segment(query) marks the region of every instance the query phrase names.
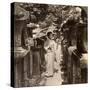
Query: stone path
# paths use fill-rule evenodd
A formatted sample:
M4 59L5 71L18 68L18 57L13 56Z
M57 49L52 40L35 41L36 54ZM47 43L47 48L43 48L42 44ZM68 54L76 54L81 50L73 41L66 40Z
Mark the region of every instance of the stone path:
M63 81L62 77L61 76L61 72L62 74L61 70L58 70L58 72L55 72L53 76L54 77L45 77L45 73L46 72L42 73L41 78L42 76L42 79L39 84L41 86L54 86L61 85Z

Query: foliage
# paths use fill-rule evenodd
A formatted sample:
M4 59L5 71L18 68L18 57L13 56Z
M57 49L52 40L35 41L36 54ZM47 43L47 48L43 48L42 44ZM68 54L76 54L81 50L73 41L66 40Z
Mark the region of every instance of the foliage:
M78 21L78 18L82 18L81 17L80 13L81 15L80 8L83 8L78 6L78 9L77 6L73 6L61 5L57 5L45 4L41 4L27 3L19 3L19 6L27 11L29 11L29 17L28 21L32 23L38 24L39 25L41 29L46 28L50 26L54 23L55 24L57 24L57 29L58 27L60 31L60 29L63 25L67 23L68 20L71 20Z

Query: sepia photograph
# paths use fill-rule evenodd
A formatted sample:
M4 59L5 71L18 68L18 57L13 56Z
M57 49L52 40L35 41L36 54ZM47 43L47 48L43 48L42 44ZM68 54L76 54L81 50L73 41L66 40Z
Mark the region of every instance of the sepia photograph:
M16 88L23 87L47 86L56 86L65 85L80 84L84 84L88 83L88 7L86 6L80 6L52 4L48 4L30 3L16 2L11 4L11 86Z

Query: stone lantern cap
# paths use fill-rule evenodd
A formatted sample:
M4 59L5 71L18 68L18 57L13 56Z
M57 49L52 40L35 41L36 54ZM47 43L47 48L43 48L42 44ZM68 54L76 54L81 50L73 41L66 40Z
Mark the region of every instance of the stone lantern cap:
M27 20L29 17L29 11L26 11L24 8L20 7L21 6L17 3L15 3L14 9L15 9L14 13L16 21L17 20Z

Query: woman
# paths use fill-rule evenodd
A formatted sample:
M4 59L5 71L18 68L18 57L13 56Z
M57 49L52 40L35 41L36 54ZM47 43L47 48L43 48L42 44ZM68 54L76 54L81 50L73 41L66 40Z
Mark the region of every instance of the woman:
M62 60L62 53L61 44L61 40L62 40L58 31L55 31L54 34L54 40L56 44L55 56L56 62L54 64L54 68L59 71L60 69L60 63ZM58 36L58 34L59 34L59 35Z
M44 75L49 76L53 76L54 65L55 55L56 45L53 39L53 37L52 32L48 32L47 35L47 39L45 43L44 44L44 48L46 52L45 54L46 68L46 74Z

